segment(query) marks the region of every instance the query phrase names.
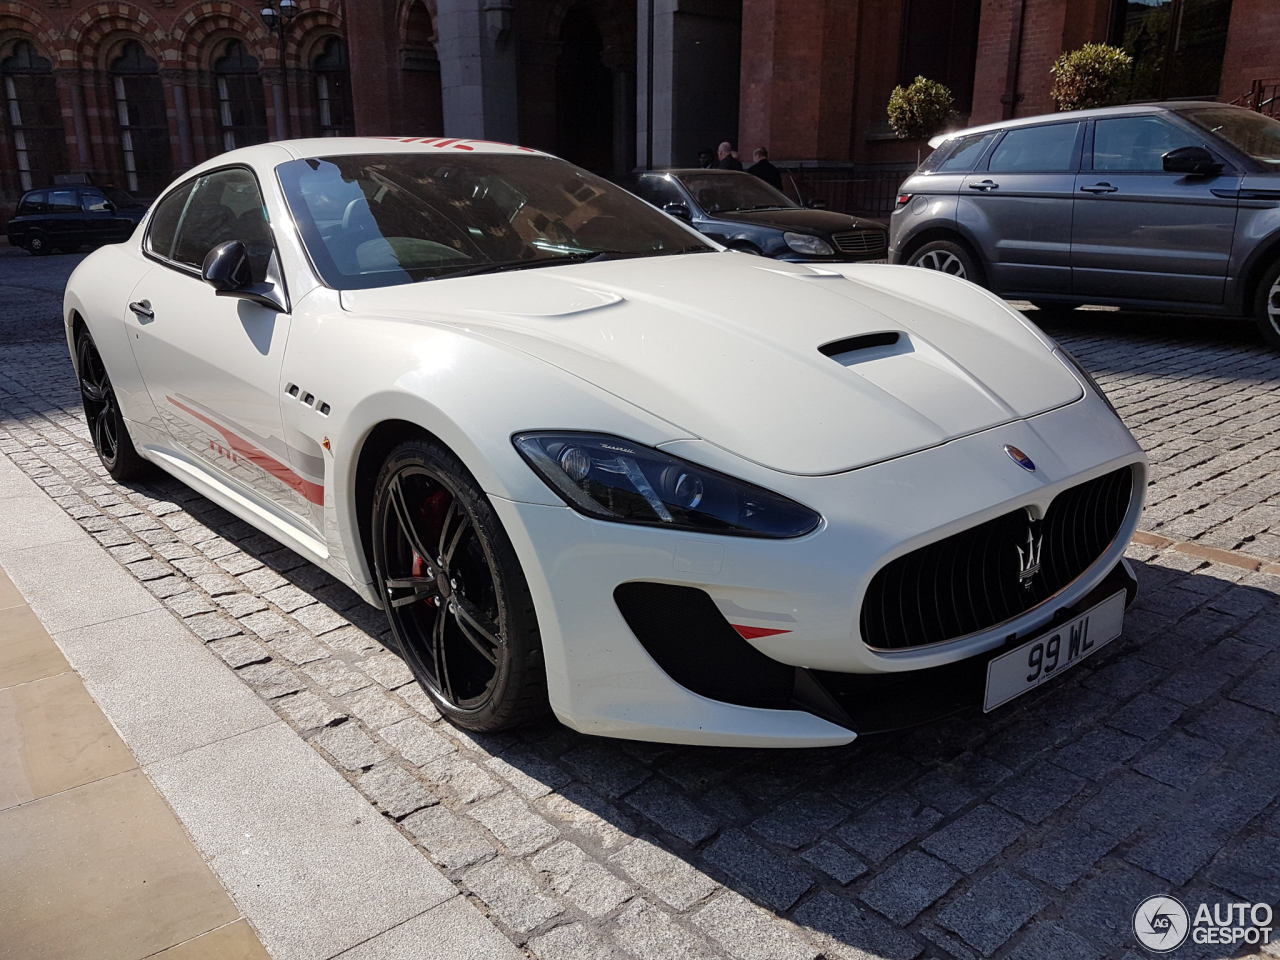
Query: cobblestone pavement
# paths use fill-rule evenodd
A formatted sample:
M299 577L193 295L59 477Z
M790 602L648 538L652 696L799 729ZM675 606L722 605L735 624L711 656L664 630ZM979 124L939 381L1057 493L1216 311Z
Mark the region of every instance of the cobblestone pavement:
M1207 560L1158 538L1131 550L1143 587L1123 638L1058 681L989 716L966 715L908 733L820 751L693 749L590 738L550 722L509 735L470 736L441 721L400 660L383 649L383 617L321 571L173 480L122 487L106 478L89 444L64 344L30 343L0 348L0 447L456 882L514 943L543 960L582 958L789 960L991 956L1021 960L1131 960L1140 953L1129 926L1137 903L1151 894L1174 893L1186 902L1276 901L1280 875L1280 576L1258 571L1277 535L1276 387L1280 359L1238 331L1210 336L1109 314L1054 329L1108 388L1155 462L1148 530L1237 552ZM1251 955L1188 944L1175 957Z

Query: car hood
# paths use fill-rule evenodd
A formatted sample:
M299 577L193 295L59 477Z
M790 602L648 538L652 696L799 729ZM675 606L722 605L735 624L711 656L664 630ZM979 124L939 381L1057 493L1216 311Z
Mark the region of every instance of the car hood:
M827 270L728 253L604 262L342 292L343 308L361 314L453 325L542 359L630 402L691 434L774 470L807 476L835 473L925 449L996 425L1047 411L1082 397L1082 385L1027 322L977 287L940 274L908 267L856 266ZM591 429L592 423L516 423L516 429ZM862 336L827 356L820 347Z
M783 208L781 209L747 210L709 214L713 219L810 233L829 234L868 229L884 229L876 222L832 211L802 208Z

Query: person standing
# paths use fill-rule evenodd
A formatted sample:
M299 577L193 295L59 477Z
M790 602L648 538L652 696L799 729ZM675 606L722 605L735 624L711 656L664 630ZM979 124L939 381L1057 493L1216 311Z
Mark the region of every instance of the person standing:
M712 169L716 167L716 160L714 152L709 148L705 148L698 153L698 167L702 169Z
M718 160L716 167L720 169L742 171L743 167L741 162L735 154L731 143L727 141L720 143L718 150Z
M745 171L767 183L779 191L783 190L781 174L778 168L771 163L768 158L768 150L764 147L757 147L753 153L754 163Z

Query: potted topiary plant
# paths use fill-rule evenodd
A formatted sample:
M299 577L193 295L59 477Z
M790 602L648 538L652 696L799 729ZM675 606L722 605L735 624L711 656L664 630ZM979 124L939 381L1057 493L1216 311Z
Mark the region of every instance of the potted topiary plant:
M943 84L918 76L909 86L895 86L889 99L888 110L889 124L897 136L904 139L926 139L943 130L955 115L954 99L950 90Z
M1050 69L1054 79L1051 94L1060 111L1086 109L1115 105L1124 102L1127 96L1129 76L1134 59L1122 49L1104 44L1091 43L1062 55Z

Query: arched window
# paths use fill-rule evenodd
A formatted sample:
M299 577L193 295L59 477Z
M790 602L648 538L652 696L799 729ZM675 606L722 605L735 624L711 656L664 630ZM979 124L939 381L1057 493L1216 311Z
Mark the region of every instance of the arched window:
M353 132L347 57L345 44L339 37L331 37L326 41L319 55L313 60L312 67L316 97L316 112L320 136L350 136Z
M118 56L110 63L118 125L123 152L128 191L154 197L172 178L172 163L164 94L156 61L147 55L140 43L131 40L124 43Z
M0 60L0 74L3 78L6 124L16 158L19 184L23 191L53 183L54 175L66 172L68 168L60 103L50 61L38 55L33 45L27 41L18 41L7 56Z
M258 61L251 57L240 40L231 40L226 45L222 56L214 61L213 68L216 78L223 149L228 150L268 141L264 94L260 78Z

